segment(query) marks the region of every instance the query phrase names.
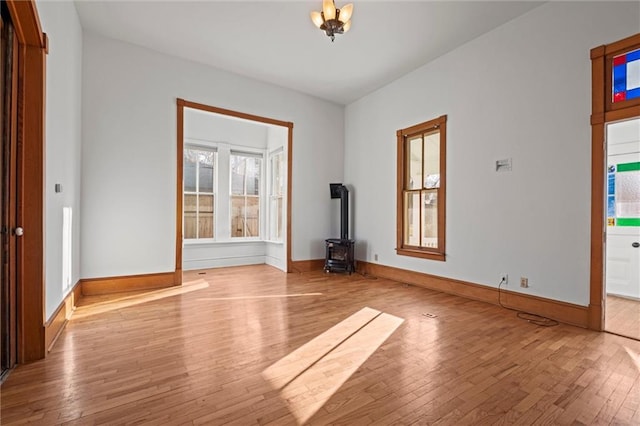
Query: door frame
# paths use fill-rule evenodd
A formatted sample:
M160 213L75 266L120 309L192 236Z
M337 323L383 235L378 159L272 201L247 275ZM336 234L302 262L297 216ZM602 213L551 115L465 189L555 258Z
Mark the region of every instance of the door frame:
M174 284L178 285L182 284L182 258L183 228L183 167L184 145L184 107L243 119L252 121L284 127L288 129L287 154L287 198L286 221L286 272L292 272L293 267L292 260L291 234L292 230L292 191L293 123L221 108L193 102L178 98L177 102L177 153L176 218L176 253Z
M16 279L17 325L16 335L17 343L17 363L24 363L44 358L46 353L45 340L45 266L44 262L45 156L45 112L47 35L42 32L36 6L34 0L6 0L18 43L18 86L16 95L17 109L17 220L16 224L24 229L24 236L16 238L17 254Z
M591 182L591 214L590 289L590 301L588 309L588 328L603 332L605 317L605 269L606 265L605 252L606 233L605 216L605 202L606 140L606 124L612 122L628 119L640 116L640 99L636 99L613 104L611 98L612 77L611 73L613 57L630 50L640 48L640 32L627 38L591 49L592 81L591 144L592 161Z

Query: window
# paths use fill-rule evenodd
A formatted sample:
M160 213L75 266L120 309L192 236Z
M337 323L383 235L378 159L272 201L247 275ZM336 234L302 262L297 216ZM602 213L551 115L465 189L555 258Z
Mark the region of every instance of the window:
M640 48L614 57L612 67L612 88L612 102L616 103L628 100L640 98Z
M398 154L397 221L397 254L445 261L445 200L446 176L445 172L446 162L446 115L397 132Z
M231 237L260 237L260 193L262 156L248 153L231 152L230 159L231 181Z
M269 206L269 239L273 241L283 241L283 218L284 170L284 153L282 149L270 154L270 183Z
M214 182L215 176L214 169L216 152L211 149L194 146L185 146L184 152L184 239L214 239Z

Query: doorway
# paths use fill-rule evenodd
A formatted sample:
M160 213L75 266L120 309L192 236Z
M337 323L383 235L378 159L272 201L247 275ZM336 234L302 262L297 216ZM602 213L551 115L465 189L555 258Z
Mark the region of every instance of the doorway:
M258 263L268 263L288 273L291 269L291 206L292 140L293 123L266 118L178 99L177 182L176 237L176 273L181 275L183 269L205 269L213 267Z
M606 124L607 171L607 213L605 255L606 262L605 289L605 331L640 340L640 118Z
M632 147L631 152L624 147L633 145L639 138L634 119L640 118L640 32L627 38L591 49L592 78L591 151L592 164L591 181L591 243L590 266L590 301L588 309L588 327L597 331L609 330L607 319L615 326L614 312L616 296L632 294L624 299L634 299L633 281L635 274L632 260L637 260L635 234L640 216L640 206L635 202L638 198L632 182L636 179L635 168L640 164ZM616 200L620 188L619 184L628 187L620 199ZM625 133L624 129L631 133L631 137L618 137L615 133ZM608 150L609 139L614 143ZM609 292L610 296L611 307L607 303ZM632 307L631 316L635 315Z

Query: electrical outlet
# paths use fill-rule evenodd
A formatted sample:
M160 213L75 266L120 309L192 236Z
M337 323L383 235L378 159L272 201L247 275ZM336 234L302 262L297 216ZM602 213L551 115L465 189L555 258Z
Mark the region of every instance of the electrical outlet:
M500 283L503 285L508 285L508 274L506 273L501 273L500 276Z
M378 253L374 254L374 261L376 261L377 263L378 259L378 254L376 254Z
M528 278L526 277L521 277L520 282L520 287L524 288L528 288L529 287L528 282Z

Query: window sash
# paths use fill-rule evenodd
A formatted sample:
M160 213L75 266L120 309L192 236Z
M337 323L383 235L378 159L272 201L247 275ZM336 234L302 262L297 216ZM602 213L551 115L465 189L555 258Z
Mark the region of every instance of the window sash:
M230 175L230 186L229 190L230 208L230 217L229 221L231 238L252 238L259 239L261 236L261 204L263 172L263 164L264 156L260 153L250 153L231 150L229 159L230 167L229 171ZM244 162L242 178L242 191L240 194L237 187L234 191L234 156L236 162L239 158ZM249 159L258 159L258 169L254 177L249 177L247 173L247 164ZM257 179L254 189L258 194L248 194L249 182L251 178ZM250 217L251 208L255 208L257 211L256 217ZM240 199L244 200L242 205L234 204L234 200ZM254 199L258 201L249 205L249 199Z
M185 240L190 240L215 239L215 229L216 175L218 171L217 162L217 151L211 148L192 144L185 144L184 149L183 160L186 164L187 151L196 151L208 152L212 154L212 168L211 191L205 191L201 190L201 161L195 161L195 178L194 187L195 191L186 189L186 179L183 177L183 234ZM204 211L201 207L201 197L211 197L211 211ZM191 196L195 197L195 210L187 209L188 204L187 199ZM194 218L193 231L189 231L190 223L190 216ZM210 222L210 232L208 231L207 222Z

